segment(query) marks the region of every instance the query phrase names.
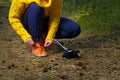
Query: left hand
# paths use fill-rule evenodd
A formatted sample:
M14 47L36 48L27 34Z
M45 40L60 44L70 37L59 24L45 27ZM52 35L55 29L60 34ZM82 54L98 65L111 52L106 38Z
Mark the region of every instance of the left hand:
M46 40L44 44L44 47L47 47L51 45L52 44L52 40Z

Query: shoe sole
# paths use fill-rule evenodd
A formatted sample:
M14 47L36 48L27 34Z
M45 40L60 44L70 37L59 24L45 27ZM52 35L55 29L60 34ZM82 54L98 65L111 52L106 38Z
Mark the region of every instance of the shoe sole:
M49 55L47 54L37 54L31 53L34 55L38 57L47 57Z

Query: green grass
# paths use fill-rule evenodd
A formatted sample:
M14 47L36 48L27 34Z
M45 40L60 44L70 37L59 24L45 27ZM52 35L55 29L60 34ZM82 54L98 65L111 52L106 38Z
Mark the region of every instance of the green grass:
M10 2L10 0L0 0L0 4L5 4Z
M64 0L63 12L63 16L64 15L77 21L81 26L83 30L85 30L90 31L94 33L95 32L101 32L105 31L105 32L107 31L112 32L110 31L120 30L120 14L119 16L120 10L120 4L119 6L120 0L91 0L93 1L87 0L74 0L74 3L73 0L69 0L69 3L68 0Z

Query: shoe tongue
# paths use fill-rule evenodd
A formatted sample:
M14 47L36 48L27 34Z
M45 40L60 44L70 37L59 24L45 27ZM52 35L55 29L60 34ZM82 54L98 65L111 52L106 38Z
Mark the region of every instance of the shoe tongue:
M40 47L40 44L38 43L36 43L32 46L36 47Z

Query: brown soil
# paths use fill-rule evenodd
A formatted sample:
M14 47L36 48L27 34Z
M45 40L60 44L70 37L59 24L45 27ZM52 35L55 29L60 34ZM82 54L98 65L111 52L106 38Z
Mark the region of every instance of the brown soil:
M22 41L20 38L13 30L10 26L8 20L8 14L9 6L4 6L0 12L0 80L119 80L120 78L120 39L118 36L117 31L110 34L106 33L98 34L85 34L84 32L76 38L72 39L64 40L60 40L64 45L65 46L69 48L76 49L80 50L80 54L82 55L80 59L66 59L62 58L63 50L58 46L55 43L48 49L47 50L50 56L42 58L41 57L37 57L31 54L30 47L26 46Z

